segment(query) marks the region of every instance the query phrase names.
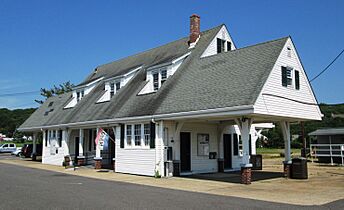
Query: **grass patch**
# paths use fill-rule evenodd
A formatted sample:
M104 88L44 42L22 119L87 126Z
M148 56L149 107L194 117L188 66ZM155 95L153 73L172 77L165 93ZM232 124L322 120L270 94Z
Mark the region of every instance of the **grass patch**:
M264 158L277 158L281 157L281 153L284 153L284 149L272 148L257 148L256 150L257 154L261 154ZM292 156L300 156L301 154L301 149L293 149L295 148L291 149Z

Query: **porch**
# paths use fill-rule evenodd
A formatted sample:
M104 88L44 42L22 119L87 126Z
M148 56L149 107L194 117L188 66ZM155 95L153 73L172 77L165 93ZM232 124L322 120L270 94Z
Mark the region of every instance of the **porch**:
M194 119L171 121L164 121L165 131L164 139L166 156L165 160L169 160L173 161L173 176L184 176L202 178L213 180L222 180L235 183L249 184L253 181L279 177L289 177L289 171L291 163L290 132L290 120L277 119L269 119L257 117L248 117L230 118L224 119L224 117L212 118ZM256 154L256 142L262 130L262 124L271 126L266 127L272 128L271 123L280 123L284 137L285 157L283 163L281 162L282 171L278 172L267 173L267 172L252 171L252 163L251 156ZM251 176L253 172L256 176Z

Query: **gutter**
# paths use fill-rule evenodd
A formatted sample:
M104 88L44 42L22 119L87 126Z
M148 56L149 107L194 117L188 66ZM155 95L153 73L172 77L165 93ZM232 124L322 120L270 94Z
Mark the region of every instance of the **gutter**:
M245 115L254 114L254 105L243 105L245 106L240 106L220 108L202 110L185 112L171 113L167 114L147 115L143 116L129 117L110 119L97 120L81 122L69 123L63 124L42 126L34 127L22 128L18 128L19 131L31 131L52 128L59 128L63 127L67 128L76 127L85 127L92 126L107 125L111 124L112 125L120 123L128 122L143 121L151 121L153 118L155 121L162 120L178 120L194 118L209 117L230 116Z

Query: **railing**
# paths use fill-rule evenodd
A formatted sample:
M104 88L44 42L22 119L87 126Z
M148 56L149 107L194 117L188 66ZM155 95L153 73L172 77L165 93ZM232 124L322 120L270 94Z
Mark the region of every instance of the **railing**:
M341 158L341 163L344 167L344 144L311 144L310 147L310 153L312 158L312 162L313 162L313 158L324 157L329 157L332 165L334 163L332 158Z

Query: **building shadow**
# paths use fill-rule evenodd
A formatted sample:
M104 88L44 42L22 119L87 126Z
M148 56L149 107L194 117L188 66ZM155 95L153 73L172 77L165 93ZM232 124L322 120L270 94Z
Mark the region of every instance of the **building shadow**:
M229 183L241 183L241 176L240 171L235 171L235 172L215 173L196 174L187 176L182 176L185 177L195 179L206 180L217 181ZM279 178L283 177L283 173L281 172L257 171L252 171L252 182L272 179Z

